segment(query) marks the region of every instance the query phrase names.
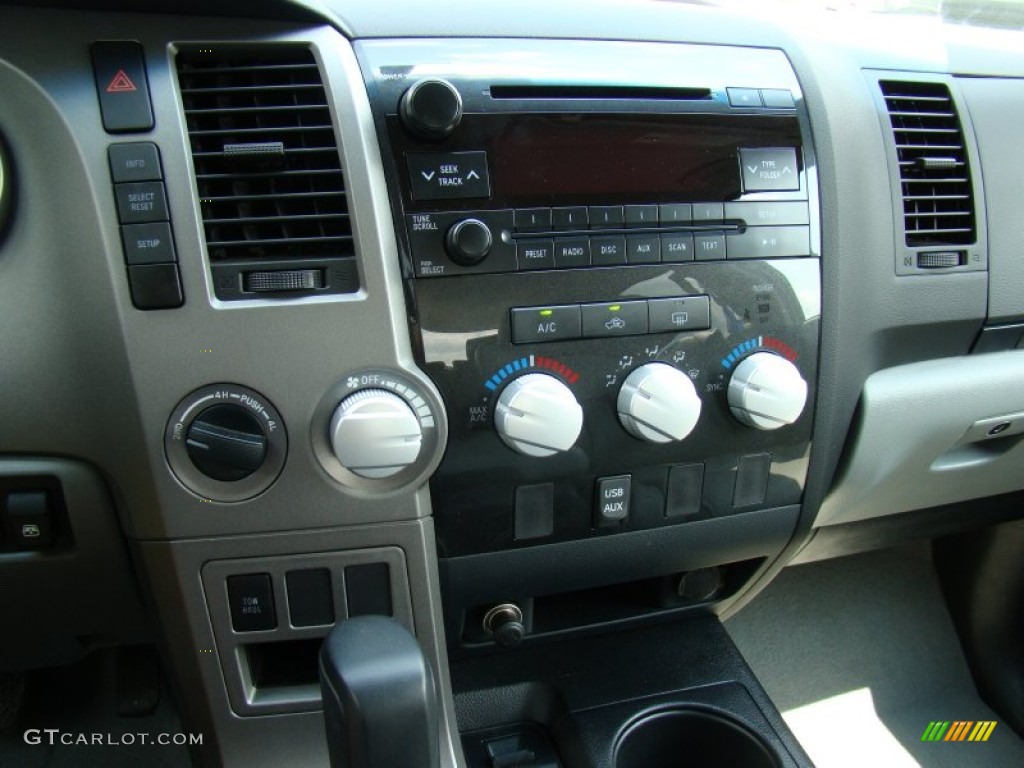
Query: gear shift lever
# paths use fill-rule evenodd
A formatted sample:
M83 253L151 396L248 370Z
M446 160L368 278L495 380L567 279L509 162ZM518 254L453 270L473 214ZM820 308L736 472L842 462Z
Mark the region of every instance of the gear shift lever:
M340 622L325 639L320 651L319 668L331 768L440 768L437 696L432 671L414 637L394 619L383 616L360 616Z

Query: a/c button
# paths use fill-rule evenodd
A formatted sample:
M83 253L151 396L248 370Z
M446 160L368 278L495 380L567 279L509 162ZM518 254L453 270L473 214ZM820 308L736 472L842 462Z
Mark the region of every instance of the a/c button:
M581 314L579 305L556 306L511 309L512 333L512 342L519 344L581 338Z

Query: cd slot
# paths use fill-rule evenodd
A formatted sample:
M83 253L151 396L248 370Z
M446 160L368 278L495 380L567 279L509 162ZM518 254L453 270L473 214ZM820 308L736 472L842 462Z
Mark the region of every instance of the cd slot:
M694 88L651 86L611 85L537 84L509 85L491 85L490 92L492 99L499 100L648 100L671 101L699 101L712 99L712 91L707 88Z

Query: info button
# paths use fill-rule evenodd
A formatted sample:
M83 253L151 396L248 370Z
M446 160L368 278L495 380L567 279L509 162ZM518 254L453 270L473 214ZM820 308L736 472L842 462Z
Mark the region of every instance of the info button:
M511 309L512 341L517 344L576 339L581 337L581 322L580 307L576 305L522 308Z

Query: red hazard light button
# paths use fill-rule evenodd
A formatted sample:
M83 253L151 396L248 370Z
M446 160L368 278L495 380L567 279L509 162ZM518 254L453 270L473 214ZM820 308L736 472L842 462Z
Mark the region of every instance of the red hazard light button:
M103 41L92 44L93 67L104 129L110 133L120 133L146 131L152 129L154 123L142 47L138 43L130 41Z

